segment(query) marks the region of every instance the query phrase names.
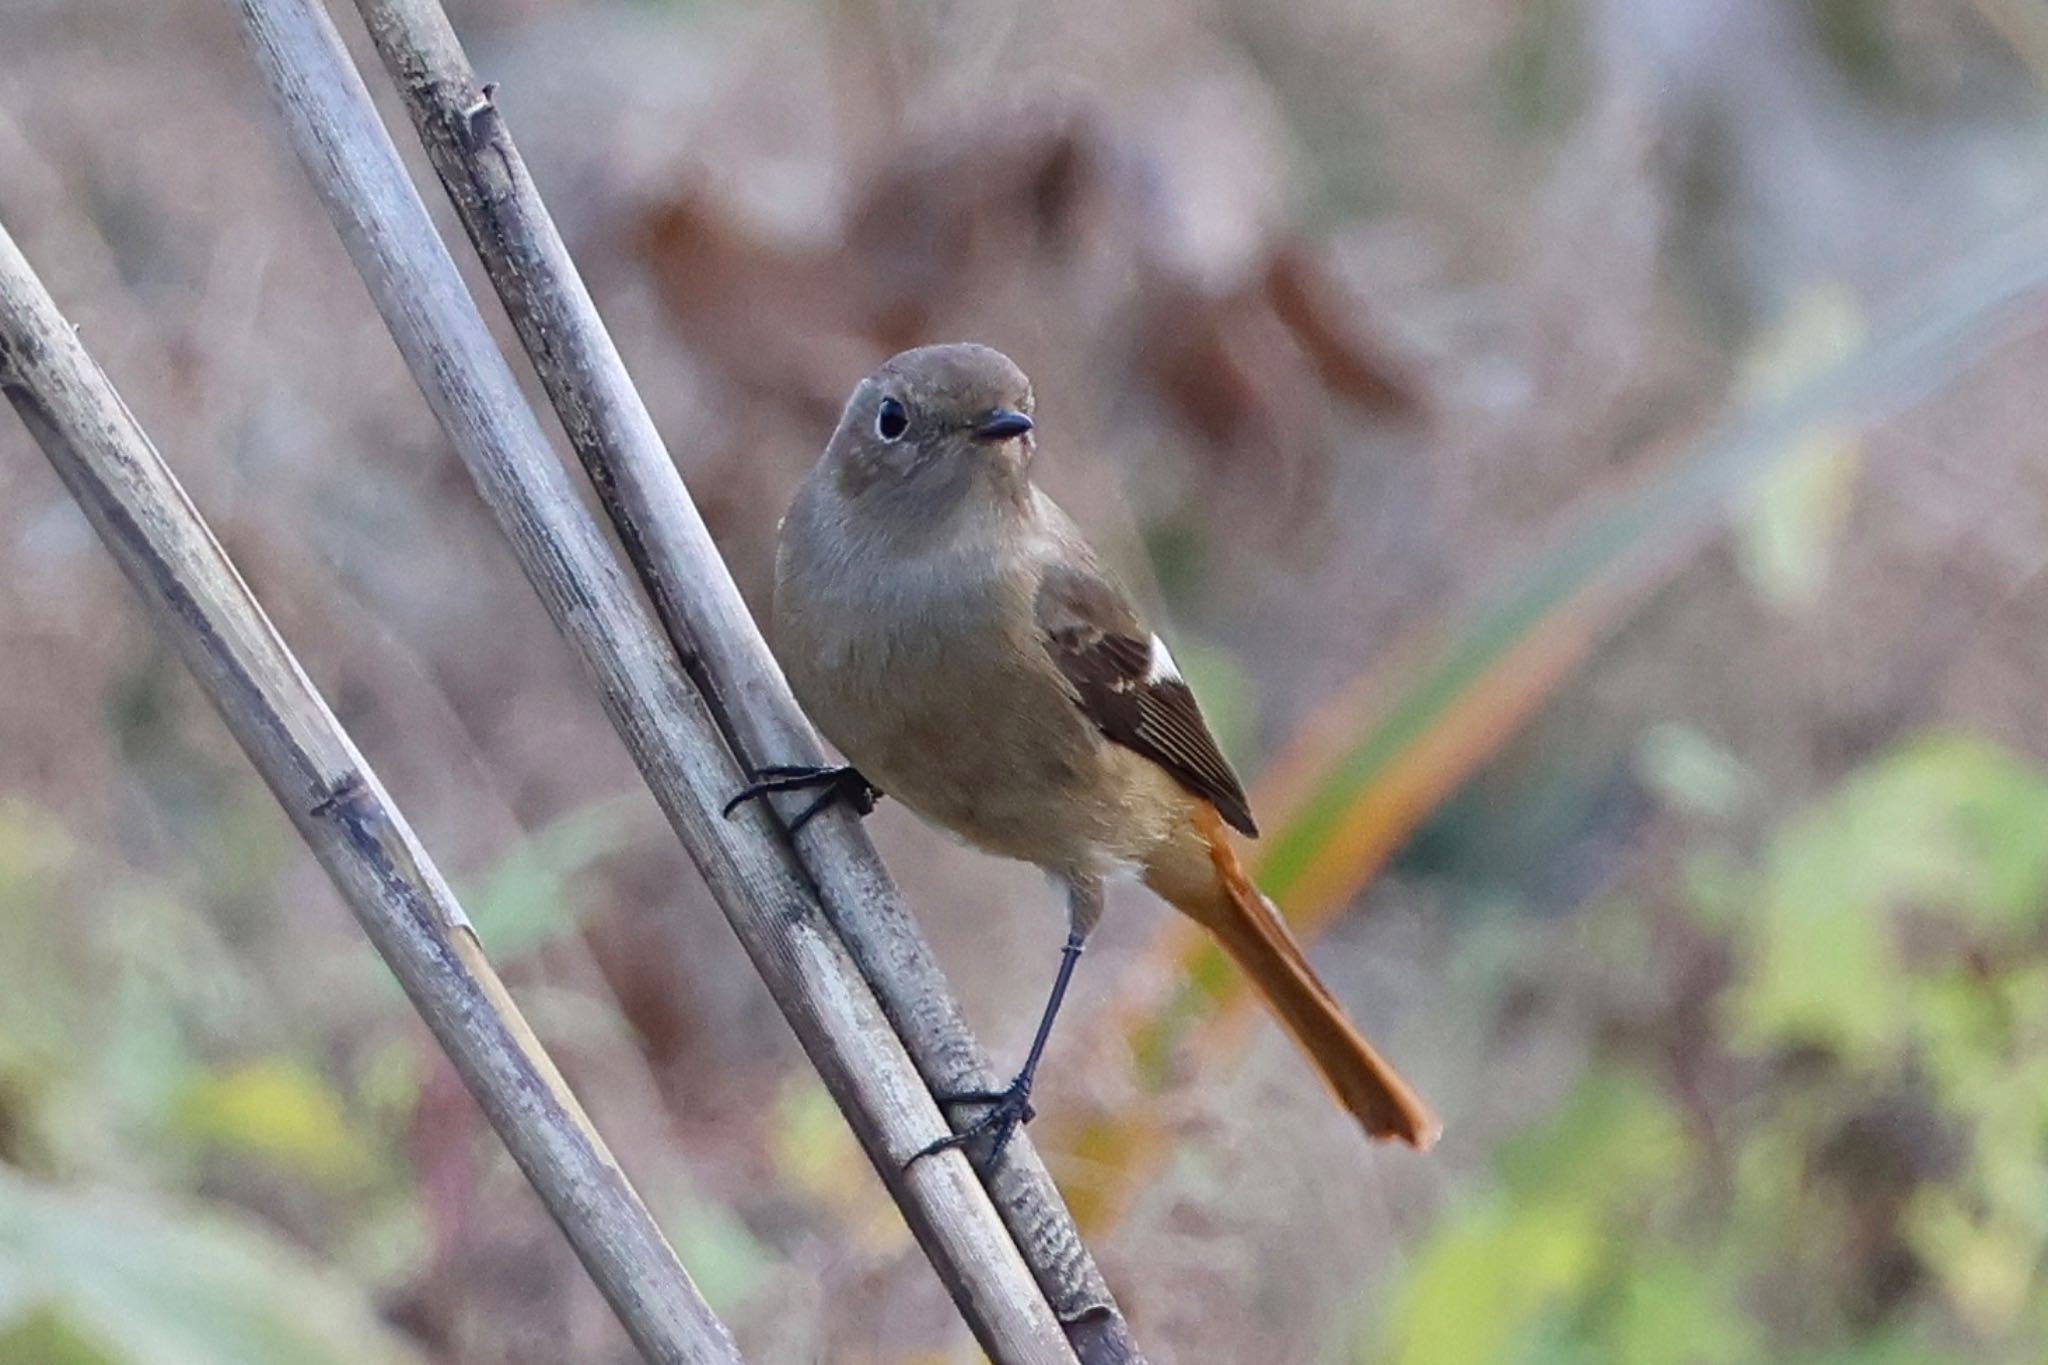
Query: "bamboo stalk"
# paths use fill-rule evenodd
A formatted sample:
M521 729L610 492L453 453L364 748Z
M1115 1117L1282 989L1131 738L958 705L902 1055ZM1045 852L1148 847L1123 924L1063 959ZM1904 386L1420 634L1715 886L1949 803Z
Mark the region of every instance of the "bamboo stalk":
M647 1360L681 1365L737 1365L741 1358L732 1338L702 1299L641 1201L497 978L456 900L402 816L296 661L161 457L67 323L4 228L0 226L0 386L329 875Z
M235 0L250 50L275 98L293 143L399 348L549 613L593 673L605 710L980 1343L998 1364L1075 1361L1059 1324L972 1170L957 1154L905 1165L911 1155L948 1130L931 1096L771 820L762 812L726 822L719 809L747 778L647 609L633 594L595 523L583 509L442 244L327 15L308 0Z
M490 95L480 85L438 0L356 0L371 37L650 600L727 746L752 763L815 763L823 756L672 461ZM1000 1084L964 1021L929 948L857 820L843 814L810 822L795 841L831 918L928 1085L937 1094L992 1090ZM1142 1359L1119 1310L1043 1164L1020 1132L991 1185L991 1195L1084 1365L1137 1362Z

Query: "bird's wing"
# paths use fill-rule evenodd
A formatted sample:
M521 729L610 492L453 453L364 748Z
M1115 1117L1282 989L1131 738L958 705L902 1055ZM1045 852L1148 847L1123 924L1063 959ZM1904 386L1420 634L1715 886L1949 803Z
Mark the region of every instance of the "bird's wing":
M1211 802L1229 824L1248 835L1258 834L1241 783L1211 736L1192 691L1182 678L1164 642L1147 630L1117 587L1094 569L1056 563L1045 570L1036 594L1036 618L1045 648L1068 683L1081 710L1104 736L1160 764L1191 792Z

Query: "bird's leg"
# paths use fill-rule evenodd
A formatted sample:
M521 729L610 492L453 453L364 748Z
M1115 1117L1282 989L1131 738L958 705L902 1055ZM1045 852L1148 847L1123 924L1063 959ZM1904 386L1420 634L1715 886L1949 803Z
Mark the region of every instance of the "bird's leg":
M788 829L793 834L834 801L845 801L861 818L871 813L882 793L852 765L827 766L771 765L754 770L755 781L736 794L722 809L727 819L745 802L777 792L820 789L820 793L789 822Z
M912 1156L906 1166L922 1158L966 1144L986 1135L991 1139L986 1162L992 1170L1019 1125L1030 1121L1036 1114L1029 1102L1035 1074L1085 942L1082 930L1074 929L1069 933L1054 984L1023 1067L1007 1087L1000 1090L957 1093L937 1097L943 1106L958 1103L987 1104L989 1109L964 1128L932 1142Z

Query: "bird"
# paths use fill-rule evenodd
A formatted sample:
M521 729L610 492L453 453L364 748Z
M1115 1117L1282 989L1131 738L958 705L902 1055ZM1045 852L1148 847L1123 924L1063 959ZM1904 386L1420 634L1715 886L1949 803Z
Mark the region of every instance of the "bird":
M776 791L817 790L791 828L840 799L864 816L883 794L983 851L1037 865L1064 891L1069 927L1053 983L1022 1068L1004 1089L938 1097L984 1107L976 1118L919 1151L913 1160L984 1137L991 1165L1032 1111L1031 1092L1056 1018L1112 878L1129 873L1212 933L1368 1134L1427 1150L1441 1133L1438 1118L1351 1022L1239 860L1225 828L1255 838L1258 830L1241 781L1220 750L1172 653L1068 517L1031 479L1038 441L1033 386L1012 359L985 345L952 342L895 354L856 386L822 455L796 493L779 529L770 638L796 699L845 764L763 767L725 809Z

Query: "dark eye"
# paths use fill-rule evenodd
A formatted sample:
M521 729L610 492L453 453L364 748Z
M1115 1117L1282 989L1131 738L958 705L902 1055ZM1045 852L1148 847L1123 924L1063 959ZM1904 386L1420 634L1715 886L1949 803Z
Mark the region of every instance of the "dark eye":
M901 438L907 430L909 423L908 413L902 403L891 397L885 397L879 404L876 421L876 431L883 441L893 442Z

